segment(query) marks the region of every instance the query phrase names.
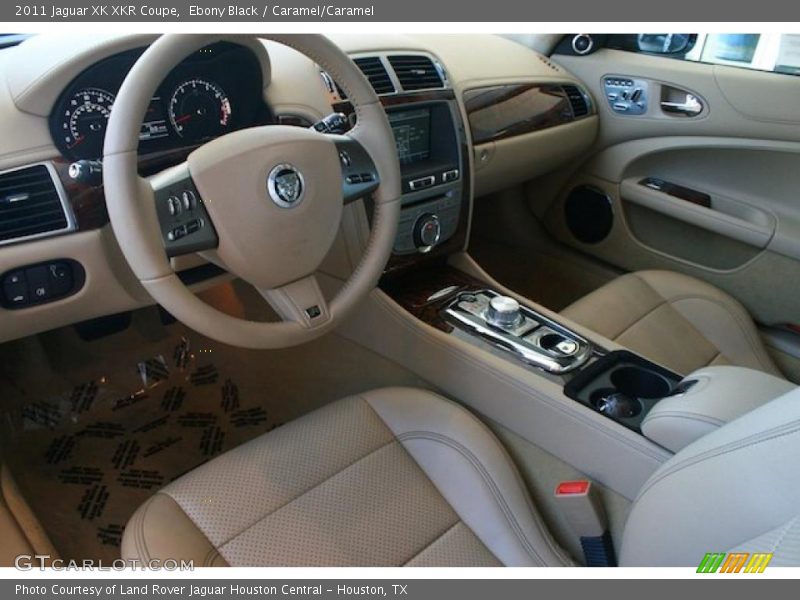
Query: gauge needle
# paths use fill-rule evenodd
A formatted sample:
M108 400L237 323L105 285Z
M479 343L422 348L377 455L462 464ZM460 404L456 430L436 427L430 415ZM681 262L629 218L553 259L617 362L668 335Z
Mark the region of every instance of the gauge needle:
M81 136L77 138L76 138L73 144L69 145L67 149L72 149L77 146L85 140L85 136Z
M182 123L191 119L193 115L189 114L187 114L182 116L175 119L175 123Z

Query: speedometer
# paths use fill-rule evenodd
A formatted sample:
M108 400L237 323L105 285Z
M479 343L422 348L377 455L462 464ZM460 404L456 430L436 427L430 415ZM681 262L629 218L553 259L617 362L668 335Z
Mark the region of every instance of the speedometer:
M113 94L100 88L85 88L77 91L71 96L66 104L60 126L66 148L74 156L80 158L94 158L102 155L102 150L106 127L115 99Z
M230 101L227 95L219 85L209 80L194 78L181 83L174 91L169 101L168 110L169 119L176 132L183 138L189 141L199 141L224 134L228 131L231 125L232 110Z

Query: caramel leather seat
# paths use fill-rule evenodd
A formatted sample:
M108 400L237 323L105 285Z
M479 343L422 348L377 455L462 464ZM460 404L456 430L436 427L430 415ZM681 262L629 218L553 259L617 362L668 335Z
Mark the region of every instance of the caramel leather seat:
M465 409L430 392L395 387L343 399L236 448L171 483L137 510L124 532L122 558L194 560L195 565L278 566L553 566L572 564L543 525L508 455L488 429ZM697 566L707 551L774 552L771 565L800 565L800 489L795 466L800 455L800 389L795 389L690 444L658 468L637 494L625 526L618 562L625 566Z
M277 566L554 566L572 563L545 530L512 462L492 433L467 410L430 392L404 388L387 388L340 400L228 452L171 483L139 508L126 527L122 548L123 557L142 560L176 558L193 559L196 565Z
M731 365L747 367L782 376L765 349L750 315L738 301L713 286L691 277L668 271L640 271L621 276L566 308L560 314L680 374L685 374L708 365Z

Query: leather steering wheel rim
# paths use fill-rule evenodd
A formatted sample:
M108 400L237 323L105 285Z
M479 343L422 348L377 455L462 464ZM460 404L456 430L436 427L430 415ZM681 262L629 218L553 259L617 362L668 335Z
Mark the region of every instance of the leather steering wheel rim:
M104 184L108 211L115 236L130 267L153 299L186 325L208 337L231 345L255 349L280 348L303 343L325 334L341 322L376 285L391 253L400 213L400 171L392 131L382 107L370 84L348 56L324 36L308 34L243 36L167 34L155 41L136 62L121 85L107 128L104 149ZM262 171L289 151L302 163L305 154L314 152L328 179L314 184L315 172L305 173L311 198L305 201L305 213L289 221L302 238L296 248L307 248L289 257L300 264L310 255L321 260L333 242L331 226L338 230L341 211L331 205L344 197L327 186L334 170L331 156L335 155L339 178L344 178L344 160L328 136L300 128L266 126L227 134L196 149L185 163L149 178L139 177L137 151L141 124L153 94L165 76L189 54L217 41L239 42L251 38L272 40L296 49L331 74L348 95L358 121L342 142L363 148L374 167L378 183L373 192L374 210L369 241L357 267L328 304L308 264L297 265L303 274L293 281L276 281L264 263L272 263L276 271L286 271L281 257L247 256L230 233L253 226L245 220L217 223L236 211L238 196L245 196L243 208L264 215L263 224L290 218L263 199L263 207L245 184L227 198L220 198L216 180L227 172L230 165L254 164ZM157 182L175 177L176 172L194 180L220 234L219 247L201 254L226 269L232 264L249 277L231 271L257 287L284 320L277 322L257 322L230 316L203 302L185 286L171 267L156 207ZM266 181L267 172L243 173L240 180ZM315 213L332 215L337 222L313 224ZM257 241L265 237L255 228L250 238ZM286 242L293 249L294 239Z

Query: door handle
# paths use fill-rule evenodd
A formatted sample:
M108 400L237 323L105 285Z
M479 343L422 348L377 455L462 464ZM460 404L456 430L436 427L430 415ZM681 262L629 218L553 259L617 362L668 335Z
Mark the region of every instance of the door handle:
M662 100L659 104L664 112L669 113L692 117L699 115L703 110L703 103L692 94L686 94L685 102L678 102Z

